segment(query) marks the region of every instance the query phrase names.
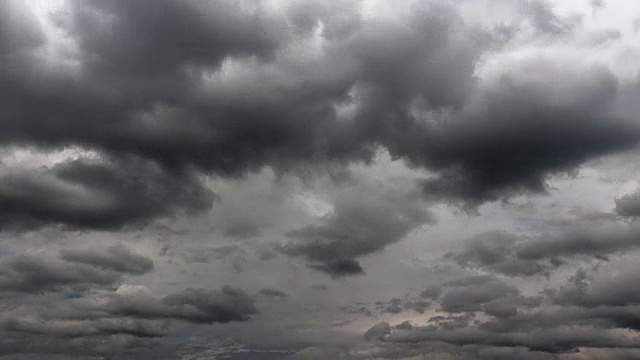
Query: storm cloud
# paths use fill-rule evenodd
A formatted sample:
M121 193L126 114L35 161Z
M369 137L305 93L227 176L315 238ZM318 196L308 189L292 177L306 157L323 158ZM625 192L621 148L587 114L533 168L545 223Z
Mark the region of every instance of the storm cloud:
M424 183L424 192L476 202L497 199L504 195L528 191L545 191L545 176L551 173L571 170L589 158L630 147L638 141L638 130L633 123L617 117L613 108L618 82L610 71L600 66L590 66L568 70L569 66L532 59L519 62L510 68L468 103L468 111L462 111L460 118L450 122L440 136L424 143L424 156L415 159L444 170L441 176Z
M55 308L47 310L41 309L37 314L20 312L4 315L0 320L0 330L4 336L0 344L0 349L3 354L66 354L73 353L79 356L102 356L106 357L119 356L139 348L158 346L161 339L171 334L170 321L181 321L199 324L225 323L232 321L248 321L250 315L256 313L253 299L240 290L229 286L222 287L220 291L212 291L204 289L190 289L162 296L155 295L146 286L125 284L118 287L115 292L89 296L57 303ZM29 340L38 339L38 343L27 346Z
M281 247L280 251L292 257L304 257L308 262L310 267L336 277L353 274L361 274L365 272L356 258L379 251L389 244L399 241L418 226L434 221L432 215L423 209L406 194L396 194L392 192L377 198L356 197L365 194L359 193L353 198L344 197L337 200L332 213L325 215L319 223L290 231L287 235L292 240Z
M108 248L103 252L94 249L82 250L66 250L61 253L61 258L67 261L91 265L99 268L133 274L141 275L152 270L154 265L152 260L141 255L134 253L129 249L121 245Z
M7 89L0 100L4 125L0 142L6 145L26 144L39 147L78 146L117 156L132 156L159 164L169 178L192 167L228 177L259 169L266 165L289 171L305 163L369 160L378 145L413 164L440 172L439 176L424 183L427 194L477 203L521 191L543 191L546 174L571 170L590 158L631 147L638 139L638 127L612 110L619 82L605 65L588 63L573 66L550 58L521 60L480 81L473 76L476 60L495 45L488 30L467 25L455 7L442 5L422 6L418 4L406 23L390 21L366 23L354 16L352 25L326 22L307 13L305 23L340 27L346 35L331 37L334 28L325 29L322 48L303 63L297 52L302 50L300 41L285 24L289 21L300 26L303 17L295 7L276 15L265 11L266 4L199 4L165 1L155 4L151 13L142 2L71 2L68 12L55 14L56 26L75 41L77 48L74 59L56 59L78 63L61 71L38 66L46 36L36 23L20 22L24 30L7 32L5 59L10 65L1 78ZM538 27L554 33L563 28L541 2L534 2L532 15ZM27 18L30 11L15 3L6 13L21 12ZM77 171L90 172L97 170L70 163ZM330 5L319 5L318 15L331 10ZM33 41L19 40L32 32ZM346 113L339 108L354 109Z
M557 234L543 234L535 237L523 236L502 232L492 232L479 235L474 238L467 240L467 247L463 252L445 254L445 258L453 260L461 265L482 268L493 272L511 276L531 276L549 275L551 271L574 259L593 260L607 260L610 255L637 249L640 245L640 237L637 224L633 223L629 226L616 224L605 224L597 227L577 224L566 226L565 230Z
M156 165L151 163L124 159L106 163L84 159L78 159L55 165L49 168L26 171L14 171L8 169L0 180L0 226L4 229L27 229L41 227L47 225L63 225L71 228L108 229L117 229L126 226L140 227L159 217L169 217L185 213L194 214L209 209L216 195L205 188L197 178L189 175L175 176L166 173Z

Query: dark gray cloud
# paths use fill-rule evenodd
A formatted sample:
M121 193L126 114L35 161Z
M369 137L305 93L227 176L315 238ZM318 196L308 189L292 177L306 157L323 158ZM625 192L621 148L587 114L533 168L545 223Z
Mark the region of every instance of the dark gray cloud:
M155 76L165 90L169 84L163 81L170 80L176 85L185 85L177 81L186 75L186 67L215 66L229 56L268 56L278 45L278 25L272 20L261 16L255 10L243 8L239 3L187 3L176 1L163 1L153 4L153 11L149 12L149 4L144 1L113 1L75 1L69 30L78 37L80 45L90 56L87 63L93 74L112 76L117 81L128 80L128 85L140 85L146 90ZM108 83L110 79L106 77L99 79ZM113 84L119 87L125 84Z
M260 226L256 224L252 223L248 223L244 224L237 224L227 227L224 231L224 235L228 237L239 239L245 239L259 236L261 232L260 231Z
M72 228L117 229L126 226L143 226L158 217L170 217L182 214L194 214L209 209L216 195L204 187L198 178L190 175L172 175L165 172L154 163L127 158L115 161L105 162L87 159L77 159L58 164L50 168L42 168L30 171L11 171L0 178L0 227L7 229L35 228L47 225L62 225Z
M182 169L191 165L229 175L260 167L268 163L285 165L289 157L314 158L327 135L334 135L335 120L330 102L343 96L349 80L338 79L336 84L326 84L327 88L300 92L298 88L283 89L284 94L268 100L241 84L228 84L228 89L214 89L215 94L206 94L202 80L207 72L217 70L224 59L251 56L268 57L277 47L282 19L269 19L268 15L260 13L260 4L249 5L245 8L239 4L189 4L177 1L163 1L154 5L151 15L145 2L73 2L71 15L62 14L61 25L79 44L83 75L80 79L41 77L27 84L21 76L33 70L25 62L20 69L2 73L3 83L16 86L0 100L9 131L5 133L3 143L30 143L41 146L79 145L118 154L128 153L155 160L171 169ZM55 92L55 86L64 86L68 92ZM345 152L336 149L336 159ZM266 89L277 86L267 81Z
M238 289L227 286L222 287L220 291L212 291L204 289L188 289L163 296L157 296L144 286L122 285L114 292L90 294L84 297L64 300L47 295L22 300L31 305L28 312L21 304L16 304L12 312L4 314L0 319L0 355L32 354L45 357L60 354L79 356L102 356L106 358L121 357L134 351L151 347L162 347L162 339L171 335L170 321L174 320L199 324L223 323L249 320L249 316L256 313L255 300ZM29 346L28 341L37 341Z
M351 360L356 358L351 356L345 351L341 349L322 348L314 347L310 347L299 351L292 355L290 359L297 360L312 360L329 359L327 358L342 360Z
M423 313L430 307L431 303L421 298L413 299L407 295L403 298L394 298L387 302L376 302L376 309L381 309L383 313L397 314L402 312L411 310L421 314Z
M228 286L223 286L220 291L212 291L204 289L188 289L159 298L152 293L144 286L121 286L116 293L105 297L106 303L97 303L97 309L118 316L127 316L145 319L173 319L205 324L220 323L225 323L233 321L247 321L250 315L258 313L255 307L255 300L241 290Z
M213 260L221 260L223 261L230 260L234 262L244 263L248 254L245 249L237 245L224 245L226 246L212 247L199 247L192 250L187 254L185 256L185 260L189 262L203 263L207 263Z
M372 311L367 308L367 306L360 304L356 304L358 305L348 306L344 305L340 307L340 310L345 313L348 314L354 315L355 314L363 315L369 317L373 316L373 315Z
M543 191L545 174L572 169L589 158L630 147L638 140L637 128L615 117L610 108L618 87L615 76L604 66L587 67L574 72L540 60L502 76L503 80L487 88L473 76L478 58L495 45L491 31L465 22L455 6L414 4L406 22L362 20L355 7L342 3L330 5L317 2L286 6L283 14L268 13L260 2L248 4L188 3L167 0L153 4L151 12L144 1L71 1L69 13L54 14L57 26L78 44L77 62L81 72L35 70L44 36L36 21L6 21L5 61L11 64L0 74L2 121L0 143L52 147L78 146L109 154L127 154L159 163L169 179L191 167L231 177L269 165L285 171L307 163L370 160L377 145L387 148L393 156L407 159L412 164L440 172L440 176L423 184L427 194L478 203L520 191ZM566 19L560 19L546 3L537 0L529 4L534 24L544 32L562 33L577 25ZM315 36L311 29L322 21L326 43L321 54L299 65L294 45L297 38ZM7 13L29 20L29 9L8 5ZM345 119L336 107L354 104L354 119ZM444 111L445 127L429 126L436 113ZM164 215L166 211L140 216L137 209L126 209L145 219ZM222 65L229 60L239 62L240 68ZM95 226L92 221L82 219L76 225ZM187 178L184 188L198 189ZM113 219L106 221L116 225L125 221ZM155 179L158 170L145 175ZM258 92L252 84L261 84Z
M190 264L196 263L203 264L222 264L231 269L236 273L241 273L244 269L245 265L253 259L244 248L237 245L224 245L226 246L212 247L206 246L190 249L184 256L185 263Z
M447 284L448 290L440 296L439 301L443 309L449 313L468 312L480 311L487 307L494 309L499 307L496 301L507 299L506 303L515 304L520 292L517 287L491 277L479 277L467 279L468 281Z
M153 261L149 258L133 252L123 245L116 245L106 249L103 251L95 249L79 250L74 250L68 249L61 252L60 257L66 261L90 265L102 269L138 275L141 275L154 269Z
M319 263L312 263L308 264L308 267L328 274L335 278L344 276L355 275L360 275L364 274L364 270L361 265L359 261L352 259L339 259L335 260L330 260ZM296 257L297 253L295 252L290 252L288 253Z
M413 326L409 320L407 320L395 326L394 328L402 330L409 330L413 329Z
M150 270L153 264L150 260L134 253L117 250L133 261L140 261L140 264L124 263L115 258L113 249L102 252L98 250L74 252L79 258L64 259L65 250L58 258L42 255L4 255L0 267L0 287L3 291L2 300L3 315L0 319L0 355L39 354L46 357L55 354L81 356L106 356L129 349L158 346L160 337L167 333L165 325L144 320L103 318L93 313L69 309L69 304L75 301L83 301L86 295L98 289L108 289L122 282L124 274L131 273L138 274Z
M539 261L535 259L522 259L516 255L516 250L517 242L526 238L516 236L518 235L502 232L493 232L479 235L467 241L466 248L459 252L446 254L445 258L453 260L462 266L483 268L492 272L513 276L535 276L547 274L549 270L553 267L553 264Z
M41 256L20 255L9 259L4 259L0 267L0 288L5 292L13 291L37 293L68 288L85 288L91 285L98 285L107 286L117 283L121 277L117 272L101 270L89 265L77 263L70 263Z
M454 359L500 359L519 354L518 358L538 358L561 359L566 354L581 352L587 348L615 349L638 348L638 340L616 331L620 329L637 329L638 307L631 302L618 304L603 302L566 306L553 305L561 299L576 301L581 297L567 297L565 287L559 292L551 291L544 295L533 297L525 297L514 287L492 277L474 277L441 285L444 292L440 299L443 315L432 316L425 324L406 323L391 326L387 323L377 324L365 333L369 341L377 341L377 345L365 351L369 355L376 353L377 357L386 359L409 358L416 355L442 353ZM583 281L585 277L580 274L581 280L572 279L566 286L571 287L578 281ZM613 298L623 299L630 294L618 292ZM362 350L354 350L352 354L362 354ZM622 291L623 283L616 287Z
M611 254L634 251L637 247L637 227L633 225L609 224L571 226L563 232L552 235L520 236L504 232L486 233L468 241L466 250L447 256L466 266L478 267L491 273L512 276L529 276L527 272L519 271L525 266L519 266L515 272L510 265L521 262L542 265L549 273L562 263L558 258L602 258L606 255L611 255L611 260L578 272L559 287L549 287L540 293L532 295L524 295L515 282L508 282L496 276L477 276L430 286L418 298L428 298L438 305L432 308L440 313L424 323L391 326L390 330L369 353L374 352L381 358L409 358L420 354L441 352L456 359L481 359L508 358L516 353L519 358L532 358L565 359L569 353L583 354L588 358L596 358L610 354L636 354L631 349L636 349L640 344L630 335L640 328L639 296L634 283L638 281L638 274L631 259L624 260ZM601 355L589 355L589 348L601 348ZM396 299L395 304L400 304L400 299Z
M426 289L422 291L420 295L422 298L433 299L437 298L442 292L442 288L438 286L430 286L426 288Z
M28 254L11 254L11 256L3 256L0 262L0 288L4 291L39 293L67 290L72 291L80 291L96 286L106 287L119 283L125 274L140 275L153 271L154 265L153 260L132 251L123 245L118 245L101 249L97 248L83 250L75 249L62 249L57 258L40 254L36 255Z
M525 241L517 248L516 253L519 258L529 260L534 260L557 257L568 257L584 255L599 258L606 258L607 254L617 253L633 249L640 245L640 236L637 225L632 225L627 229L620 226L602 226L596 227L586 227L574 229L567 229L564 233L554 236L542 236L534 241Z
M4 338L0 343L0 354L18 359L40 358L55 359L67 359L70 353L79 358L90 358L113 359L123 355L136 348L145 348L150 349L159 345L157 339L131 336L122 334L105 337L101 336L60 339L46 335L15 333Z
M618 307L626 307L631 310L635 306L640 305L640 292L633 284L640 278L640 274L634 269L626 269L619 266L617 274L601 278L595 277L596 274L589 274L586 270L581 270L571 277L563 287L551 292L552 297L556 303L567 305L577 305L591 308L601 306Z
M622 216L629 217L635 217L640 215L640 193L636 193L624 196L615 200L616 208L616 212Z
M287 235L292 240L281 247L280 251L290 256L305 258L311 268L322 271L334 277L358 274L362 274L364 270L356 258L379 251L388 245L399 241L415 228L425 223L433 221L432 216L417 203L413 201L406 195L398 195L391 192L380 197L360 198L353 199L346 197L338 199L331 214L326 215L317 225L310 225L297 230L290 231Z
M592 157L629 148L638 141L638 130L631 122L615 117L612 107L616 96L617 80L607 68L596 66L584 68L580 71L566 71L564 67L544 60L533 63L521 62L514 71L506 73L491 87L469 102L468 112L462 114L462 118L429 137L418 146L424 149L408 155L413 161L443 170L438 177L425 181L422 188L428 194L463 200L472 204L499 198L506 194L545 191L545 176L550 173L568 171ZM572 96L566 96L561 88L571 92Z
M165 336L167 332L165 324L142 320L134 319L98 319L94 321L73 321L56 319L48 322L22 319L14 317L8 317L2 321L1 329L6 333L15 334L50 335L53 334L62 339L74 339L85 337L90 337L107 336L116 334L129 335L140 338L156 338Z
M267 288L266 288L259 290L259 293L265 296L269 297L284 298L288 297L288 295L280 290Z
M396 298L391 300L389 304L385 307L383 311L387 313L396 314L402 312L401 301L402 300Z
M563 231L553 234L530 236L522 236L505 232L493 232L481 234L467 241L463 251L446 253L445 258L452 260L463 266L480 268L495 273L511 276L548 276L552 270L561 266L571 259L600 260L606 260L610 255L638 248L640 241L637 225L601 224L597 226L593 225L568 224Z
M391 333L391 327L389 323L387 322L381 322L377 324L368 329L364 334L365 339L369 340L378 339L384 338L387 335Z

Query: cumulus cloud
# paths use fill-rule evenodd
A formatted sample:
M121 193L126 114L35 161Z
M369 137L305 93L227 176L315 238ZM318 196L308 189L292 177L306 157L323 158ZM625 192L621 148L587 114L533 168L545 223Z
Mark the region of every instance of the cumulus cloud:
M640 297L636 287L630 285L635 282L640 275L635 269L625 266L617 266L618 273L613 274L602 271L598 271L591 273L585 270L581 270L571 277L565 285L556 290L551 292L556 303L576 305L590 308L599 306L620 307L626 307L626 310L633 309L635 312L635 306L639 305ZM629 317L630 322L634 317Z
M285 298L289 296L285 293L281 291L276 289L264 288L259 291L260 294L268 297L283 298Z
M124 275L142 275L153 270L154 266L153 260L142 255L133 252L122 244L104 249L97 248L84 250L72 249L62 249L57 258L42 254L16 254L9 257L5 256L0 261L0 287L5 291L40 293L55 291L89 288L96 285L105 286L116 284L122 280Z
M640 215L640 194L636 193L627 195L620 198L616 199L615 203L616 205L616 210L619 215L627 217L635 217Z
M521 192L542 192L547 174L568 171L594 157L629 148L638 141L638 127L612 110L619 86L615 75L605 65L586 61L579 64L551 57L518 59L480 79L473 75L481 55L494 47L491 30L467 22L455 5L412 3L406 19L385 18L364 20L355 7L340 3L287 4L280 14L262 3L190 4L168 0L154 5L150 15L143 1L70 2L47 21L75 43L75 52L54 58L63 64L61 72L41 65L42 52L50 37L30 9L13 1L5 5L7 14L4 59L9 64L0 75L1 81L9 86L0 99L4 121L0 144L43 148L81 146L95 152L134 159L93 165L81 160L64 163L33 178L35 174L3 179L0 197L6 211L1 217L3 226L61 224L82 228L116 228L128 224L145 225L155 218L206 210L214 196L190 173L196 170L233 177L268 166L287 171L308 164L370 160L377 146L385 147L394 156L438 173L421 185L427 196L475 204ZM528 4L529 21L543 33L566 33L580 24L556 15L549 3L537 0ZM361 272L353 259L337 259L334 264L318 264L325 272ZM227 229L228 236L246 238L260 234L251 224ZM304 47L317 36L321 46L315 51ZM317 35L311 30L321 24L323 33Z
M36 256L22 255L9 259L5 259L0 266L0 287L5 291L34 292L34 293L71 287L86 287L90 285L110 285L115 283L121 278L117 272L101 270L85 264L70 264L59 260Z
M365 339L369 340L374 339L380 339L387 335L391 333L391 328L389 323L387 322L381 322L373 326L364 333L364 335Z
M391 20L363 22L357 15L334 23L327 17L332 5L315 4L316 11L293 9L279 16L266 11L261 4L185 4L171 0L154 5L153 16L148 16L143 2L73 2L57 24L77 42L81 75L38 73L28 83L22 78L34 68L32 62L14 63L18 68L1 76L18 87L4 95L5 130L3 144L31 144L37 146L83 146L113 154L127 154L151 160L174 172L191 166L224 175L234 175L269 165L286 169L301 163L369 159L376 144L416 165L443 172L439 179L426 182L427 192L475 201L490 200L514 190L542 191L545 174L571 169L589 158L631 146L637 139L637 128L615 117L609 108L618 86L614 75L603 65L566 66L553 60L527 60L493 76L503 80L477 83L473 76L475 62L491 43L473 34L485 31L467 24L454 6L411 4L415 11L402 23ZM325 24L324 47L305 63L299 62L296 38L283 24L283 15L294 24ZM545 3L537 1L530 5L535 26L546 32L558 33L570 26L558 19ZM446 108L444 121L452 125L439 129L424 124L435 116L432 110ZM353 119L342 119L336 108L344 105L354 108ZM25 43L18 40L7 42L9 54ZM256 92L249 85L257 80L266 91ZM224 60L233 59L244 67L226 66ZM331 31L346 32L351 35L331 37ZM32 53L43 44L29 42ZM163 26L171 16L173 28ZM54 92L57 85L69 91Z
M228 286L223 286L220 291L211 291L203 289L188 289L159 298L152 293L144 286L123 285L113 294L105 297L96 305L104 311L116 315L130 316L148 319L175 319L198 323L223 323L233 321L249 320L249 315L257 313L253 299L241 290Z
M61 163L49 168L26 171L8 169L0 179L0 226L4 229L30 229L50 225L63 225L71 228L90 229L117 229L127 226L142 226L159 217L169 217L184 213L194 214L209 209L216 195L205 188L197 178L187 174L174 176L168 174L154 164L134 159L122 159L105 162L88 159L78 159Z
M358 197L361 193L337 199L332 213L325 215L319 223L291 231L287 234L292 240L281 247L280 251L292 257L303 257L308 261L311 268L324 272L334 277L357 274L365 272L356 258L379 251L386 246L400 240L418 226L433 221L431 214L422 208L421 204L409 198L409 194L397 194L392 191L379 197Z
M96 249L78 250L67 249L62 251L61 258L67 261L85 264L94 266L98 268L139 275L146 273L154 269L154 265L152 260L139 254L133 252L129 249L122 245L116 245L106 249L106 251L101 251Z
M439 177L425 181L423 188L426 193L475 203L497 199L505 195L529 191L538 192L545 191L545 176L551 173L571 170L589 158L629 148L638 141L638 131L635 124L616 115L613 106L618 85L615 76L605 67L596 65L576 66L563 65L543 58L521 60L498 73L467 103L467 107L446 126L420 145L423 149L411 157L414 161L444 170Z
M445 258L452 260L463 266L482 268L491 272L511 276L532 276L549 275L553 269L560 267L568 261L574 259L597 260L606 260L610 255L636 249L640 245L637 225L604 224L599 226L595 226L579 224L569 224L562 232L532 236L526 236L503 232L496 232L484 233L466 241L464 251L446 253Z
M248 321L250 315L257 313L254 299L238 289L224 285L219 292L200 288L187 289L159 297L143 285L120 285L115 292L89 295L85 297L55 302L55 298L49 298L47 302L56 304L56 307L47 307L45 303L31 302L31 306L40 306L39 311L30 312L18 306L14 312L6 314L0 319L0 332L3 336L0 342L0 350L2 354L35 354L45 356L73 353L78 356L102 356L106 357L121 356L124 352L161 345L161 340L171 334L170 321L179 321L198 324L226 323L233 321ZM27 346L29 340L39 340L35 343Z
M634 348L638 346L637 340L630 334L625 334L617 329L635 329L636 307L627 302L624 307L602 302L598 308L581 305L577 307L558 307L553 304L562 299L568 299L566 289L559 293L553 292L536 297L525 297L515 287L508 285L495 277L474 278L443 284L444 292L439 300L444 315L433 316L423 325L418 326L404 323L391 327L377 324L365 334L375 329L375 334L380 334L378 345L367 351L382 354L380 358L409 358L416 355L438 352L449 354L455 358L505 358L516 353L523 357L557 359L564 354L578 352L580 347L608 348L615 349ZM619 293L611 298L623 299L624 295ZM375 339L371 334L368 339Z

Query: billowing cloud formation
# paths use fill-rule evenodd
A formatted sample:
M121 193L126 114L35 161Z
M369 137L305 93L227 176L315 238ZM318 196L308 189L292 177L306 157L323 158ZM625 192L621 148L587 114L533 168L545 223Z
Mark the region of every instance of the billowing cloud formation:
M69 289L76 289L87 288L93 285L105 286L115 284L121 280L123 274L141 275L153 270L154 265L152 260L144 256L133 252L121 245L103 250L75 250L65 249L59 254L59 258L53 258L43 255L30 255L24 254L0 260L0 288L4 291L10 291L39 293Z
M28 256L19 256L3 262L0 272L0 287L4 291L39 292L58 289L61 287L75 287L92 285L111 285L119 280L119 275L114 272L100 270L84 264L71 264L42 257Z
M525 60L511 66L497 78L490 81L486 89L470 99L466 107L438 136L423 143L425 157L415 159L445 170L441 176L424 184L425 192L478 202L498 198L506 192L527 190L540 191L544 189L544 176L552 172L569 170L593 156L627 148L636 143L638 136L637 128L631 123L615 117L613 109L617 85L614 75L604 67L593 66L583 68L575 66L568 72L569 65L537 60L529 62Z
M128 225L145 225L155 218L173 216L183 213L192 214L209 209L215 196L211 191L203 187L199 179L190 175L170 175L152 163L130 159L123 159L106 163L88 159L77 159L55 165L51 168L21 171L8 168L0 179L0 228L8 229L21 228L35 228L47 225L61 224L73 228L116 229Z
M287 294L279 290L275 289L264 288L266 289L261 289L259 292L260 294L268 297L285 298L287 297Z
M189 289L159 298L155 297L145 286L121 286L114 294L103 299L98 305L98 309L115 315L128 316L147 319L177 319L191 322L208 324L247 320L249 315L257 313L253 299L242 291L229 286L222 287L220 292L197 289Z
M640 275L632 269L621 267L620 273L613 275L600 272L601 273L590 274L585 271L580 271L570 278L567 284L552 293L555 302L561 304L566 304L577 305L589 308L601 306L608 307L627 307L621 311L628 313L627 319L631 328L638 329L638 317L632 315L637 310L635 307L640 304L640 293L638 293L637 288L631 285L635 282ZM632 325L635 321L636 325Z
M571 295L574 284L584 281L583 287L599 286L581 276L579 280L573 280L559 292L552 292L544 296L530 297L524 296L514 287L492 277L470 278L466 280L443 284L444 292L439 298L442 311L452 315L431 317L424 326L408 326L404 323L393 327L386 323L377 324L364 333L368 340L377 340L377 345L353 352L353 358L365 358L374 354L380 358L409 358L427 353L431 354L438 353L449 354L456 359L476 358L485 359L505 359L516 354L523 358L540 358L559 359L561 355L578 351L577 347L612 348L638 348L637 339L631 334L617 329L637 329L637 310L632 302L612 303L605 298L595 303L581 303L580 296ZM626 284L622 281L601 290L618 290L611 298L623 299L621 291L627 296L631 293L623 289ZM562 302L575 305L561 308L554 304ZM583 290L582 295L589 299L594 299Z
M124 351L160 345L162 338L170 335L169 322L173 320L197 324L225 323L235 321L248 321L250 315L257 313L254 299L239 289L228 286L223 286L219 292L198 288L190 288L163 296L157 296L144 285L121 285L126 274L141 275L153 270L153 261L120 245L103 249L96 248L83 250L64 249L56 259L43 255L24 255L11 258L0 263L0 287L3 291L2 304L11 310L0 316L0 355L37 354L44 356L72 354L79 356L116 356ZM118 286L115 292L109 289Z
M417 227L427 222L433 221L431 214L420 207L421 203L413 201L407 194L396 194L391 192L378 198L358 197L365 194L358 193L354 198L344 197L337 200L332 213L325 215L319 224L311 225L292 231L287 234L292 240L280 248L283 253L295 257L300 256L305 258L309 263L310 267L324 272L334 277L338 277L352 274L360 274L364 271L356 258L376 252L388 245L400 240Z
M152 260L141 255L132 252L123 245L107 248L105 253L94 249L82 250L66 250L61 253L61 258L67 261L85 264L108 270L140 275L152 270L154 265Z
M101 356L108 357L120 355L126 350L160 345L159 340L169 334L169 321L175 320L201 324L224 323L232 321L247 321L250 315L257 312L252 298L240 290L225 285L219 292L202 289L188 289L160 297L152 293L147 287L140 285L122 285L113 293L70 300L60 303L50 311L44 311L40 314L24 313L20 312L4 315L0 321L0 331L3 335L0 345L0 354L64 354L73 353L79 356ZM27 342L35 339L39 341L26 347Z
M636 193L627 195L615 200L616 206L616 212L622 216L629 217L635 217L640 215L640 194Z
M130 198L134 189L140 198L117 209L101 203L92 219L91 210L81 217L62 204L32 205L16 212L29 215L24 221L58 222L84 227L109 227L164 216L175 208L202 209L207 202L194 203L192 198L204 193L186 172L196 169L229 177L268 166L287 171L304 164L369 160L378 145L413 164L439 172L423 185L428 196L451 198L475 204L521 191L543 191L546 174L570 170L592 157L631 147L638 139L637 126L613 111L619 81L605 65L584 61L580 64L551 57L517 59L479 79L473 74L481 55L506 43L490 29L467 23L455 6L413 3L406 18L364 19L354 6L342 4L283 4L279 12L264 3L187 3L166 0L153 5L153 12L144 1L113 2L69 2L52 13L46 24L56 31L46 30L25 5L10 1L5 6L4 34L1 109L2 123L0 144L45 147L79 146L103 154L132 157L145 170L133 177L129 164L90 166L75 161L55 171L48 183L60 178L110 192L115 201ZM572 31L572 26L556 17L545 3L533 2L530 17L538 30L557 35ZM118 186L110 182L123 174L156 184L168 193ZM46 56L47 46L59 52ZM20 191L11 186L6 197ZM62 196L60 191L48 195L55 199ZM36 203L47 192L29 200Z
M461 265L482 268L497 273L510 276L522 276L549 275L551 270L562 265L568 260L576 258L593 259L606 259L609 255L635 249L640 246L640 235L636 224L628 228L620 225L590 226L579 225L572 229L568 225L566 230L559 234L551 234L534 237L520 236L513 234L502 232L485 233L467 241L467 247L464 251L456 253L448 253L445 257L455 261Z
M618 224L593 227L582 225L552 236L518 236L504 232L487 233L467 241L464 252L450 253L447 257L467 266L471 266L489 274L464 278L429 287L416 297L405 296L404 302L428 299L427 312L433 314L425 320L398 323L380 322L363 333L366 343L356 344L344 353L351 358L410 359L422 357L426 354L455 359L507 359L512 357L538 359L588 359L609 356L618 359L637 357L639 346L636 334L639 328L639 292L632 284L638 281L638 273L635 269L637 254L637 238L636 224L632 223L627 226ZM543 291L520 290L521 278L543 273L550 275L558 272L557 268L576 259L583 259L581 269L567 279L561 279L557 287L548 282ZM630 252L634 255L613 258L618 252ZM397 311L390 311L396 316L402 316L404 308L398 307ZM593 258L601 260L606 256L613 259L603 262L593 262ZM400 299L393 299L391 304L400 304ZM557 257L563 260L549 260Z

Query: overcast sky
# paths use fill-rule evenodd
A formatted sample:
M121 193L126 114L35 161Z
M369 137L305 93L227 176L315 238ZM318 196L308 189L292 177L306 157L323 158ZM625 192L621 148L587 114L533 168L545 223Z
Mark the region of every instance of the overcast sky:
M628 0L193 0L1 0L0 5L0 359L229 359L234 360L419 359L640 359L640 43L640 3Z

